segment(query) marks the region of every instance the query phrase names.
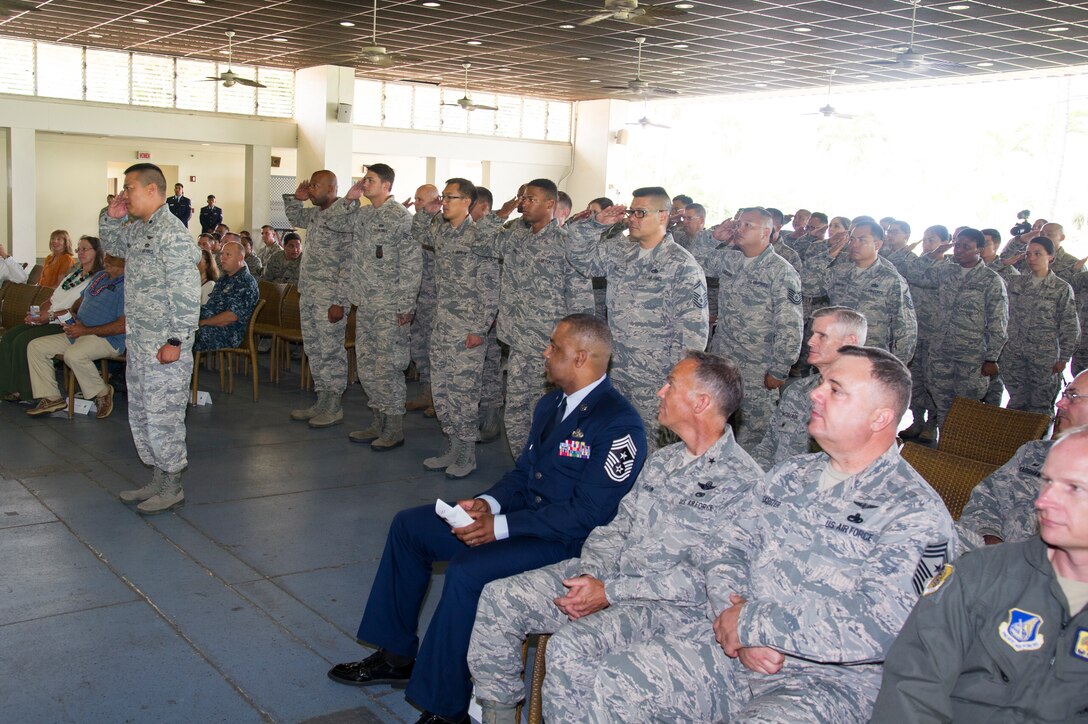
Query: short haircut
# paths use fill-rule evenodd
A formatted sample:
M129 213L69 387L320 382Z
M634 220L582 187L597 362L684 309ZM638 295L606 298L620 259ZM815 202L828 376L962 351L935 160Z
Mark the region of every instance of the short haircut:
M933 232L938 235L942 242L948 242L951 238L951 234L945 225L935 225L928 227L925 231L925 233Z
M881 225L893 223L898 220L893 217L887 216L881 218L879 222Z
M217 242L221 241L222 237L226 234L221 234L218 232L213 231L208 233L207 235ZM229 226L226 233L229 233Z
M696 363L695 378L701 388L715 400L719 411L725 421L739 408L743 398L743 386L740 368L733 360L727 357L702 351L688 350L684 359L691 359Z
M198 241L201 239L208 238L206 239L213 240L216 236L212 233L201 233L198 237Z
M454 177L446 181L446 185L456 185L458 189L459 193L467 197L469 201L469 209L476 201L478 196L477 187L470 181L464 178Z
M839 349L840 356L866 358L872 366L871 376L894 401L896 415L901 418L909 407L912 385L910 372L904 363L888 351L874 347L847 345Z
M215 257L208 249L200 249L201 255L205 264L205 273L209 281L217 281L220 275L218 266L216 262Z
M473 205L474 206L480 202L485 202L489 210L493 207L494 201L492 192L486 187L482 186L476 186L477 198Z
M761 218L771 221L772 225L773 225L775 221L774 216L771 211L763 207L756 206L754 207L742 207L737 211L736 218L738 218L745 213L749 213L750 212L759 214Z
M851 220L849 227L856 227L863 226L869 228L874 239L882 241L884 238L884 231L882 226L873 217L863 215Z
M224 244L231 242L236 242L240 243L242 238L240 234L229 232L222 236L221 242Z
M378 176L383 183L389 183L391 188L395 178L395 170L383 162L366 166L367 172L371 172Z
M828 217L826 213L817 211L818 212L813 212L810 216L810 220L815 219L826 225L829 221Z
M975 242L976 248L982 248L986 243L985 238L982 232L976 229L968 227L963 229L957 234L957 238L961 237L973 240Z
M685 210L689 212L693 212L703 219L706 217L706 212L705 208L702 204L696 203L692 203L687 206Z
M592 200L589 204L597 204L602 210L610 207L615 204L610 198L606 197L599 197Z
M228 231L230 231L230 228L227 224L220 222L221 223L216 226L221 226Z
M1055 253L1054 244L1050 239L1044 236L1037 236L1030 240L1029 244L1035 243L1040 245L1047 251L1048 255L1053 256Z
M844 228L849 229L851 224L851 220L847 217L843 216L836 216L832 217L830 221L832 222L836 221L840 223Z
M570 333L585 342L595 343L606 348L610 356L612 345L612 336L608 325L605 321L594 315L582 313L577 313L564 316L557 324L564 323L568 325Z
M207 198L207 200L212 201L210 200L214 200L217 198L213 195L208 195Z
M157 165L149 163L139 163L129 167L123 172L126 176L131 173L135 173L140 184L144 186L148 186L154 184L157 188L161 196L165 199L165 192L166 182L165 177L162 171Z
M569 194L563 191L559 191L557 194L557 207L565 208L568 211L572 210L573 206L573 202Z
M301 236L296 232L292 231L286 233L283 238L284 245L289 241L297 240L301 242Z
M767 207L766 211L770 214L772 221L775 226L780 227L784 224L785 218L782 211L773 207Z
M838 306L818 308L810 315L813 320L826 317L832 318L832 322L844 335L853 334L857 340L857 345L864 345L867 337L867 319L862 313L850 308Z
M641 187L634 190L632 194L632 198L654 198L660 205L662 210L666 210L670 208L672 200L669 196L666 190L662 187ZM690 197L687 201L690 202Z
M897 227L909 236L911 233L911 227L909 223L903 220L898 220L898 219L891 222L888 226L890 228L893 226Z
M559 197L559 192L556 184L550 180L545 178L539 178L531 181L526 184L526 188L531 187L541 191L552 201L558 201Z
M685 194L679 194L671 199L671 201L679 201L685 204L685 206L693 204L693 198ZM635 195L638 196L637 192Z
M1001 233L996 229L991 228L981 229L982 235L991 237L996 245L1000 244L1002 240Z

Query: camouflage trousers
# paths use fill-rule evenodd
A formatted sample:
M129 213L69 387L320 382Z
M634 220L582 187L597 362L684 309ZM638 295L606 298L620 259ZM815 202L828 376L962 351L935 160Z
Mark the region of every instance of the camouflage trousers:
M388 415L403 415L405 410L406 388L404 372L409 362L409 325L397 325L395 311L389 309L369 308L365 302L358 307L356 318L355 349L359 378L368 398L368 407Z
M1042 359L1036 359L1026 352L1018 350L1009 350L1007 346L1002 354L1000 362L1001 376L1009 394L1008 408L1053 415L1054 411L1054 403L1062 382L1062 375L1051 372L1055 360L1048 355Z
M511 347L508 362L506 401L504 413L504 424L511 454L516 460L527 442L531 426L533 412L536 403L549 387L545 374L544 359L540 351L521 350Z
M973 400L982 400L986 396L991 381L990 377L981 375L981 361L960 362L940 357L936 354L930 352L926 366L927 387L935 409L937 424L942 425L956 395Z
M493 324L486 338L483 370L482 375L480 406L481 410L502 407L504 396L501 366L502 354L502 347L497 339L496 326Z
M929 360L929 351L928 342L919 337L916 346L914 356L908 366L911 373L911 394L910 409L915 410L926 410L932 415L937 413L939 409L932 394L932 387ZM943 420L943 415L939 415L937 420Z
M341 396L346 388L347 376L347 353L345 348L346 322L349 310L345 308L343 318L335 324L328 322L328 304L319 303L304 297L301 301L300 310L301 326L305 349L314 382L315 392L330 392Z
M129 423L135 446L142 462L168 473L180 473L187 465L187 455L185 418L190 392L189 388L193 369L193 358L191 350L183 350L178 361L165 365L158 362L153 351L136 351L130 347L127 354L126 377L129 405L128 411Z
M704 620L701 629L683 637L672 634L639 644L607 657L596 673L587 698L589 713L581 718L593 722L626 722L731 721L776 724L800 722L847 724L868 722L879 687L879 676L839 676L846 667L828 667L826 674L788 658L779 674L768 676L747 671L737 659L729 659L715 640L710 623ZM548 648L550 679L555 640Z
M1074 377L1086 369L1088 369L1088 331L1084 330L1084 326L1088 326L1088 318L1082 319L1082 326L1081 343L1072 356L1072 373Z
M657 420L659 401L656 394L665 380L665 375L661 375L660 379L650 380L635 380L624 367L614 367L611 371L613 385L632 405L638 413L644 424L647 442L647 457L659 448L658 437L660 430L660 426Z
M780 390L768 390L764 384L765 367L740 364L743 387L743 398L739 409L740 413L738 423L734 426L737 442L749 453L756 449L766 433L779 398Z
M423 275L420 290L417 297L415 314L410 331L410 347L411 359L414 363L419 374L419 380L422 387L430 384L431 375L429 350L431 333L437 300L433 268L433 252L424 251Z
M478 440L478 416L486 343L471 349L465 348L465 335L448 333L437 328L432 331L430 354L432 369L431 384L436 415L445 434L461 440L474 441Z

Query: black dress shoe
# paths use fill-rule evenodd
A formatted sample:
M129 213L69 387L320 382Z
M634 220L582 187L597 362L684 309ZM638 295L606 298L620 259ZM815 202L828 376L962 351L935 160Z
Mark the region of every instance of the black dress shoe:
M414 662L399 666L391 664L387 659L384 651L379 651L361 661L338 664L328 671L328 677L338 683L355 686L365 686L375 684L388 684L400 689L406 686L413 668Z
M424 711L420 718L417 720L416 724L468 724L472 721L467 714L457 718L450 718Z

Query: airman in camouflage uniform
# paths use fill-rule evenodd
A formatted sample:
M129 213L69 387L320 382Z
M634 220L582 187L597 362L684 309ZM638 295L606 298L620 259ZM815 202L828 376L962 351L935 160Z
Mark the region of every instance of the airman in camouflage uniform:
M312 407L291 411L291 419L306 420L313 427L326 427L342 422L343 415L341 399L347 383L347 357L345 349L346 321L350 307L350 278L353 258L351 217L332 207L336 200L337 178L331 171L323 170L314 173L309 181L303 181L294 194L283 194L286 215L294 227L307 229L306 251L302 258L298 285L303 339L318 398ZM309 200L315 205L303 209L305 200Z
M126 260L125 304L129 421L134 443L142 462L153 468L152 482L138 489L123 491L119 497L126 502L137 502L140 513L153 514L166 511L185 499L180 477L187 464L185 416L193 367L192 348L200 314L200 281L196 266L201 254L183 223L171 213L165 201L165 180L160 168L151 164L137 164L126 169L123 192L116 196L99 219L100 238L107 253Z
M981 255L983 260L989 268L995 271L1006 285L1011 277L1019 275L1019 273L1014 265L1008 264L997 254L1001 239L1000 232L995 229L982 229L983 234L986 241L982 249ZM1005 387L1000 374L991 376L983 402L1000 407Z
M896 425L909 403L909 371L888 353L870 348L843 347L840 359L825 370L824 381L814 392L813 435L826 452L791 458L771 470L730 522L714 534L720 555L705 569L710 618L697 630L672 632L653 641L631 646L604 659L589 687L576 698L588 707L588 721L650 721L867 722L880 685L882 660L929 578L955 554L954 526L939 496L900 456L895 443ZM549 648L549 680L558 666L554 641Z
M442 213L427 228L435 250L435 272L437 303L431 337L430 353L435 410L447 440L447 448L442 454L424 460L424 467L430 470L445 470L448 477L461 478L475 470L475 442L478 436L478 417L486 337L495 317L498 300L499 272L497 261L477 256L479 246L490 239L472 221L469 211L476 195L475 186L467 179L456 178L448 181L443 192Z
M726 420L741 392L740 371L732 362L701 352L691 354L674 368L662 392L661 422L688 440L663 448L651 457L611 523L593 529L577 558L490 583L483 589L469 650L469 664L475 680L476 693L486 711L503 713L495 722L513 722L513 708L522 697L520 643L531 632L557 633L550 643L544 698L547 721L579 721L585 717L580 694L593 679L598 664L612 650L674 630L696 626L705 620L706 592L701 571L715 547L710 534L737 512L737 506L762 477L762 472L735 440ZM696 414L689 406L670 407L669 401L685 395L710 395L711 405ZM716 399L714 388L702 385L698 373L721 381L727 399ZM598 587L606 602L591 603L588 594Z
M790 264L798 275L802 274L803 266L800 255L790 244L786 243L782 233L782 228L784 220L784 215L780 210L773 208L766 208L771 215L773 226L770 237L770 242L776 253Z
M670 202L664 190L656 187L635 190L629 221L630 237L600 241L602 231L623 220L628 211L622 204L614 205L581 223L568 223L569 241L568 258L575 269L587 276L607 276L608 322L614 338L612 376L617 389L629 399L643 418L651 453L655 448L658 427L656 390L658 382L688 349L701 350L706 348L708 324L706 284L703 271L690 253L675 243L665 229Z
M817 373L794 381L786 385L763 438L751 455L765 471L789 457L810 452L810 439L808 427L812 409L811 393L821 382L819 370L838 359L838 349L845 345L864 345L866 338L866 324L863 314L843 307L829 307L816 310L810 323L812 331L809 338L807 363L815 366Z
M1077 344L1080 329L1071 286L1048 270L1049 239L1030 242L1026 259L1030 272L1008 280L1009 310L1008 341L1000 360L1002 377L1010 395L1009 408L1052 415L1054 401L1061 384L1062 374Z
M406 403L406 410L426 410L433 406L430 369L430 335L433 323L436 300L436 290L434 276L434 248L427 230L430 223L440 209L439 192L435 186L427 184L417 188L414 199L415 215L413 219L412 236L422 248L422 269L420 289L416 301L416 309L410 330L410 353L419 377L420 395Z
M1079 271L1074 277L1071 285L1074 291L1078 311L1078 315L1081 325L1081 333L1076 350L1072 357L1072 373L1076 375L1088 368L1088 328L1088 289L1088 271Z
M801 282L797 273L775 250L769 239L772 228L772 217L764 209L742 209L737 221L729 221L718 227L714 247L700 246L694 253L706 272L719 276L719 313L710 347L712 352L730 355L740 366L744 382L744 393L737 433L737 442L750 452L754 450L765 434L783 385L799 353L803 326L801 311Z
M679 238L674 230L674 240L694 255L694 250L708 245L712 247L718 245L711 235L713 231L705 228L705 207L697 203L691 203L684 210L681 217L683 236ZM705 279L707 284L709 321L712 334L718 311L719 277L707 275Z
M868 323L868 345L889 350L907 364L913 356L917 338L917 323L912 300L906 282L890 262L879 257L877 252L882 244L883 231L877 223L862 216L850 231L850 240L847 248L853 264L836 264L837 258L843 254L829 249L819 253L813 260L814 270L826 275L826 286L831 305L849 307L863 313Z
M522 215L509 227L477 246L477 253L502 260L502 277L497 324L499 340L509 346L508 371L504 423L511 452L516 458L527 441L531 423L533 404L547 389L543 358L539 351L547 346L549 334L556 321L569 314L594 312L591 282L576 271L567 260L568 234L553 218L557 190L554 183L545 178L528 182L522 201Z
M406 399L405 370L410 362L409 331L421 278L422 252L411 233L412 219L410 213L391 193L396 172L386 164L373 164L336 206L352 215L354 253L348 298L356 307L355 350L360 381L367 396L374 419L369 427L349 434L349 439L356 442L369 442L375 451L384 451L402 445L404 440L403 420ZM358 200L364 194L370 203L360 206Z
M982 401L987 391L991 376L997 373L997 362L1007 340L1008 298L1004 284L994 271L981 262L979 250L985 241L980 230L962 229L955 240L953 260L936 259L931 255L925 255L901 266L905 276L920 288L928 290L936 302L929 347L925 362L927 387L936 411L936 424L941 425L956 396Z

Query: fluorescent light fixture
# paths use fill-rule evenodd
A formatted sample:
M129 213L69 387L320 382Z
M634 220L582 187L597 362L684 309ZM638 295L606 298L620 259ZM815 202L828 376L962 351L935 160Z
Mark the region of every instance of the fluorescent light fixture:
M858 75L852 76L857 79L866 79L870 77L868 74L860 74Z
M601 81L597 79L593 79L588 81L590 83L600 83Z
M685 74L685 70L675 70L671 72L674 75L681 75Z
M946 9L953 11L959 11L966 10L970 8L970 6L965 4L959 4L957 5L951 5Z
M805 26L801 26L794 28L794 31L800 33L808 33L812 32L812 28Z
M95 33L90 33L89 32L88 37L92 38L99 39L103 37L101 34Z
M353 28L355 27L355 23L354 23L349 20L341 20L340 23L342 25L346 28Z
M422 2L422 6L430 8L436 8L441 6L441 3L432 1L427 2Z
M676 8L684 10L693 8L695 4L689 3L679 3L673 6Z
M273 37L272 39L271 37L271 42L284 43L285 43L289 42L287 38L277 37Z
M984 68L988 67L992 67L994 64L991 62L981 62L976 64L976 67Z
M689 47L688 44L680 43L673 45L672 47L676 49L685 49Z
M1068 32L1069 28L1065 26L1057 26L1046 29L1048 32L1057 33Z
M785 63L785 61L780 59L776 60L773 60L769 61L770 64L781 65Z
M759 82L761 83L753 83L754 87L761 88L767 87L767 83L763 83Z
M574 29L576 25L568 24L564 24L559 26L562 29Z
M135 18L131 21L138 24L148 24L149 20L141 18Z
M580 56L576 58L576 60L581 61L587 61L591 60L591 58L586 56Z
M189 4L201 5L205 4L205 0L188 0Z
M482 45L482 41L476 40L470 40L465 42L467 43L465 44L476 46Z

